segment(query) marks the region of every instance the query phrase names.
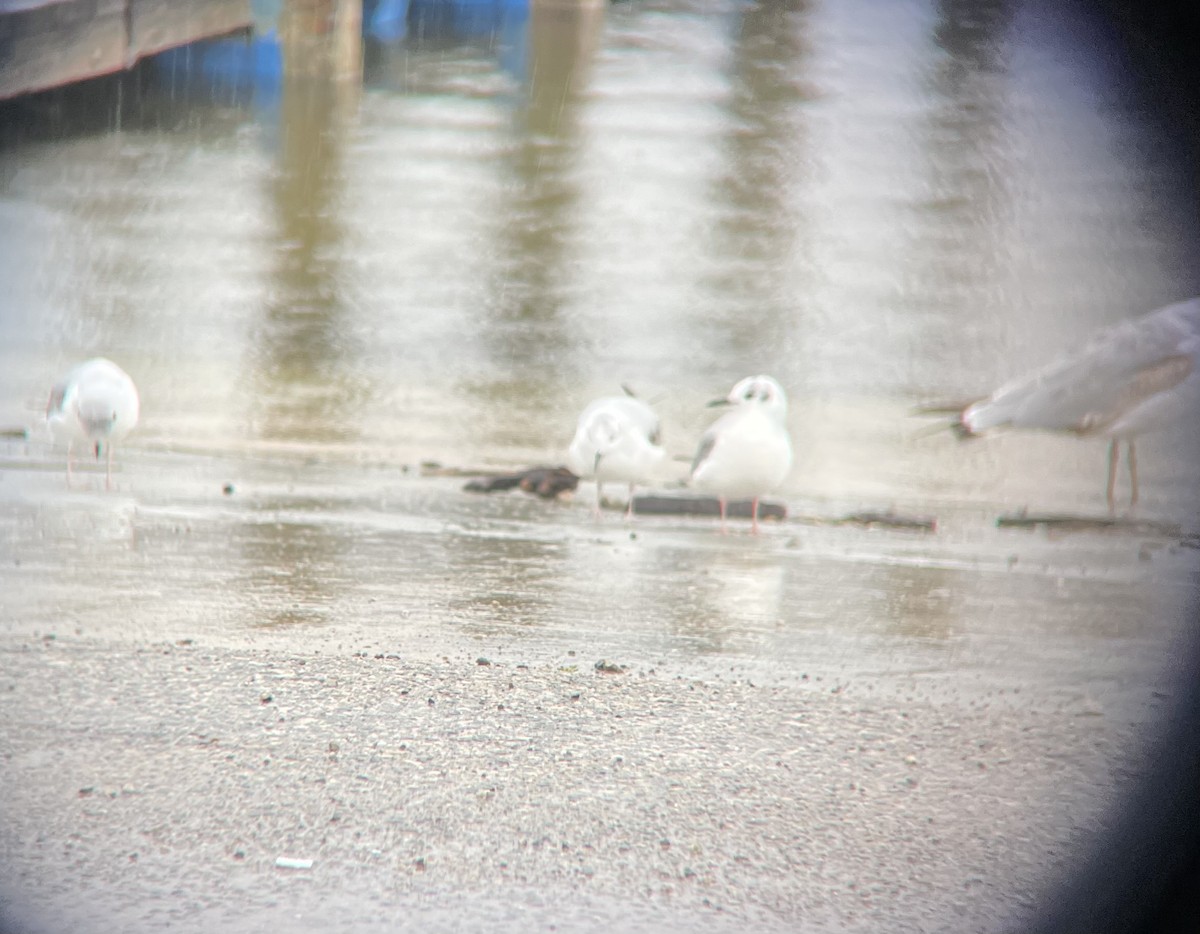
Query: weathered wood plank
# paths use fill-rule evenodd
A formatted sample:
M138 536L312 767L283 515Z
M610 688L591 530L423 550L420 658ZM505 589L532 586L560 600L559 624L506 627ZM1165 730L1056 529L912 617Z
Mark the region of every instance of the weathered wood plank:
M0 100L73 81L109 73L125 67L126 24L124 0L68 0L33 8L24 8L0 15Z
M128 64L132 65L138 58L202 39L224 34L250 26L252 21L250 0L129 0L130 17L129 58Z
M577 487L579 479L565 467L536 467L515 472L484 475L478 475L464 486L464 490L472 492L490 492L505 491L517 488L544 498L553 498L561 493L573 490Z
M249 0L54 0L34 3L29 0L0 0L0 100L130 68L139 58L169 48L248 27L252 21Z

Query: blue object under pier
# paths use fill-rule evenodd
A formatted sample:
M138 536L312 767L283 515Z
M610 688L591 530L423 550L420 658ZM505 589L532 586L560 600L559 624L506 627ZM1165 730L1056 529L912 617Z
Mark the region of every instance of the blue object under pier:
M227 95L231 101L244 102L257 96L260 104L276 97L282 82L283 53L276 26L281 10L280 0L256 0L252 5L254 26L250 34L200 41L152 56L154 67L183 92L190 88L209 96ZM410 40L468 40L513 33L515 27L522 27L529 15L529 0L365 0L362 15L364 38L386 46Z

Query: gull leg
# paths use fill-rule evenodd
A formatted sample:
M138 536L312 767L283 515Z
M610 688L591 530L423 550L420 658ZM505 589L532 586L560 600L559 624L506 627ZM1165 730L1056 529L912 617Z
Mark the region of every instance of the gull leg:
M752 520L751 533L755 535L759 534L758 515L759 500L758 497L754 497L752 501Z
M106 490L112 490L111 480L112 454L112 445L109 444L105 446L106 448Z
M1138 502L1139 494L1136 453L1134 441L1131 439L1128 443L1128 462L1131 485L1130 512L1132 513Z
M67 451L67 456L66 477L67 487L70 488L71 484L73 446L73 442L68 442Z
M632 521L634 514L634 496L635 484L631 482L629 486L628 504L625 517L627 521Z
M596 485L596 499L593 512L594 519L599 520L601 513L602 491L602 484L597 478Z
M1119 439L1113 438L1110 442L1108 464L1107 501L1110 515L1115 514L1115 500L1114 496L1117 470L1119 458Z
M724 497L719 497L720 523L720 530L722 535L727 534L726 519L726 501Z

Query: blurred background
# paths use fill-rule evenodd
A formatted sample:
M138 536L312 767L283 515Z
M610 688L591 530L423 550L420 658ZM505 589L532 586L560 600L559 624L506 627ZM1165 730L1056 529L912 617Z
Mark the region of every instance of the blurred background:
M727 678L1011 709L1014 720L1052 712L1069 736L1122 744L1156 722L1193 625L1200 452L1190 424L1144 439L1138 521L1072 531L997 527L997 516L1029 511L1104 519L1105 442L1026 433L963 444L910 413L920 403L970 400L1084 342L1097 329L1200 293L1194 125L1180 119L1172 89L1104 13L1067 0L828 0L564 2L504 0L413 0L367 4L252 3L252 32L149 55L128 73L0 102L0 634L349 650L586 666L599 657L671 675ZM752 373L770 373L788 389L795 468L775 497L791 515L756 538L692 517L592 518L590 486L561 501L464 492L456 472L560 464L583 405L628 383L660 411L670 459L653 486L674 490L712 413L703 404ZM42 421L50 385L74 363L98 354L119 362L141 388L142 423L117 453L114 491L93 462L66 485L63 452L50 448ZM839 520L864 509L932 519L934 530L869 528ZM1095 811L1063 808L1062 847ZM1100 798L1120 781L1117 765L1094 772Z
M0 170L0 415L6 427L36 423L54 376L82 357L106 353L132 373L145 398L134 450L235 457L296 450L336 463L494 465L558 462L582 405L625 382L658 405L671 452L687 459L710 415L701 405L749 373L770 372L789 390L798 463L783 496L813 509L889 501L928 505L944 499L1091 510L1104 483L1102 446L1033 438L957 448L943 439L911 444L913 403L970 399L1080 343L1096 328L1196 293L1198 219L1183 138L1107 19L1068 3L546 3L418 1L365 9L362 81L307 65L305 38L288 49L271 30L150 57L133 74L80 92L23 98L5 105ZM1174 514L1192 475L1146 453L1144 506L1150 515Z

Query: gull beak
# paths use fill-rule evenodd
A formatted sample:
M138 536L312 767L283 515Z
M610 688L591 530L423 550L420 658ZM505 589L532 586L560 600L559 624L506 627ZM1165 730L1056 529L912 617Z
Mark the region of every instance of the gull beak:
M709 401L705 406L710 408L717 407L726 406L731 404L729 398L720 398Z

